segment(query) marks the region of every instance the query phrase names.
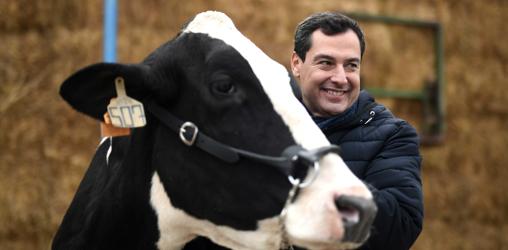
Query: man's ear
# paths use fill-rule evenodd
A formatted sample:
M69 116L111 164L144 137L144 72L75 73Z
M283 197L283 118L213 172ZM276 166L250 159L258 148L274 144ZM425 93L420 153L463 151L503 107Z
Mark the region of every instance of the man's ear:
M147 65L139 64L98 63L84 68L76 72L62 83L60 90L60 94L66 102L68 102L72 107L81 112L101 121L111 99L117 96L115 88L115 77L123 77L127 95L139 101L143 100L153 93L154 84L150 75L150 69Z
M295 78L299 79L300 77L300 68L302 63L303 63L302 61L295 51L293 51L291 58L291 63L290 61L292 73Z

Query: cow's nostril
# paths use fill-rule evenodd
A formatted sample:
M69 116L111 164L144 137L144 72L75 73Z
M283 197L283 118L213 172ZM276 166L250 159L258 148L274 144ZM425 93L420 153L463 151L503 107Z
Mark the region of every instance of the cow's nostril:
M342 195L340 197L336 198L335 203L339 213L341 214L343 223L344 224L345 234L343 240L344 242L359 243L363 243L367 238L370 232L370 228L377 212L377 207L373 200L356 196Z
M342 218L342 220L345 226L348 227L358 223L360 219L360 215L359 211L355 208L354 207L337 204L337 207Z

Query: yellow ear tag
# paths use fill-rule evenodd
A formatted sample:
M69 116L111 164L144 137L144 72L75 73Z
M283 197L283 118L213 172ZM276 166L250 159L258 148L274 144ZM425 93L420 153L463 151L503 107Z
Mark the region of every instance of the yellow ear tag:
M116 77L115 80L115 86L117 97L111 100L108 106L108 113L111 120L112 125L116 127L125 128L130 128L141 127L146 125L146 120L144 110L142 103L134 99L127 96L124 83L124 79L121 77Z

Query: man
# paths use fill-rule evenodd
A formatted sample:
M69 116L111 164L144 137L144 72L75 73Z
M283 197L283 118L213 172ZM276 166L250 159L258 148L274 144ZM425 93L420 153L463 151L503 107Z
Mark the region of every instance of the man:
M342 150L342 157L351 170L371 188L378 208L378 212L370 238L361 249L409 249L415 241L422 229L423 213L423 202L420 172L419 140L415 129L405 121L396 118L386 107L377 103L366 91L360 90L360 67L365 48L365 44L363 32L355 21L341 14L326 12L312 15L298 25L295 33L294 50L291 59L291 70L298 83L302 102L331 143L339 145Z

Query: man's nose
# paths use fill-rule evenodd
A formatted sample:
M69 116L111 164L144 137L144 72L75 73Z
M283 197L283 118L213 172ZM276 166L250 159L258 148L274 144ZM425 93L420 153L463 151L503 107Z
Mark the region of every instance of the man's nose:
M332 75L330 79L335 82L340 83L348 83L346 73L344 67L340 66L338 66L334 69L336 70L333 70Z

